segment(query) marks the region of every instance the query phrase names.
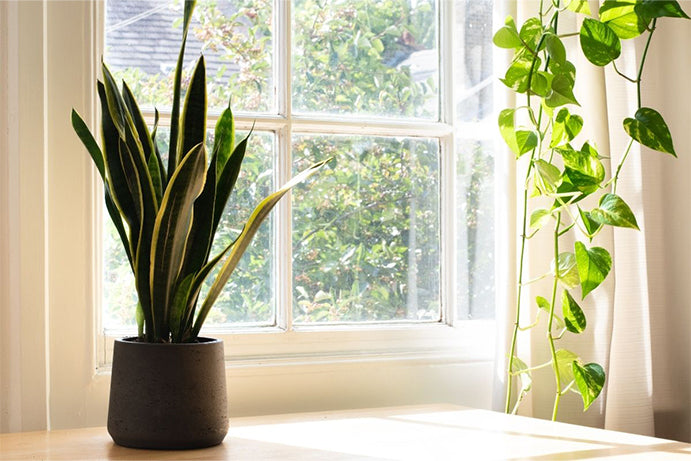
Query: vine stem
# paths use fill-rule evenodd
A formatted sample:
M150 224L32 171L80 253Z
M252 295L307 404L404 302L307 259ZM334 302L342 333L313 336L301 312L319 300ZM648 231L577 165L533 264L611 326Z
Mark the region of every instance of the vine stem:
M556 421L559 406L560 398L562 394L561 385L560 373L556 355L556 351L552 331L556 301L557 288L560 275L559 266L559 229L561 222L561 211L557 215L554 233L554 245L555 273L552 288L551 302L547 328L547 333L552 359L552 364L555 376L556 386L556 390L552 416L552 420Z

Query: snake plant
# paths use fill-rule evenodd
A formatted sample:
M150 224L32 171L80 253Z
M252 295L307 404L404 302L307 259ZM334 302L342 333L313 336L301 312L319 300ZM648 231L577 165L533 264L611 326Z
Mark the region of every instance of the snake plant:
M203 55L196 63L181 107L182 68L189 25L196 1L185 0L182 42L175 72L167 168L156 144L158 113L150 130L128 85L124 81L120 90L107 66L102 64L102 81L97 82L101 107L101 148L78 112L72 111L73 128L87 149L103 181L106 208L122 242L133 273L139 302L136 313L140 342L195 342L211 308L263 221L284 194L317 171L325 162L317 163L296 176L282 187L259 203L236 239L217 255L211 256L212 243L224 209L238 177L250 135L235 145L234 119L230 107L226 108L217 120L211 157L208 161L205 141L207 122L206 75ZM202 285L212 269L226 257L201 306L197 309Z

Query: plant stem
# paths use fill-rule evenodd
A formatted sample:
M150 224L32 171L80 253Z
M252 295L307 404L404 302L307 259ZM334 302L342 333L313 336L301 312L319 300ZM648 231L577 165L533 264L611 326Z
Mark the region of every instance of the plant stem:
M656 28L656 24L657 18L655 18L652 23L647 41L644 50L638 72L637 77L637 94L638 108L642 108L641 89L641 79L644 66L651 41L654 32Z
M561 211L557 215L554 233L554 247L555 269L555 274L553 282L550 310L548 320L547 332L556 384L556 391L552 417L552 420L556 420L561 395L561 386L560 373L556 355L556 351L552 334L552 328L554 317L554 313L556 302L556 298L558 282L560 276L559 267L559 229L561 221Z

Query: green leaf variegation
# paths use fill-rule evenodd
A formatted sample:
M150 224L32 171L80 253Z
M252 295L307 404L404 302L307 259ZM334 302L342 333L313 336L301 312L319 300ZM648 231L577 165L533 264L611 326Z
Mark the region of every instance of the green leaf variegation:
M518 27L510 17L494 36L494 45L513 52L513 58L501 80L513 93L517 103L499 112L499 131L520 165L516 170L524 172L521 213L519 235L520 243L513 329L507 357L505 412L516 412L527 393L538 391L540 381L524 381L531 371L551 366L555 379L554 389L544 390L554 396L552 419L556 419L561 399L571 393L580 394L586 410L601 392L605 379L603 368L594 362L584 365L578 354L557 346L563 337L582 333L588 324L585 313L572 294L579 285L581 298L589 302L588 309L599 302L599 297L585 298L600 287L613 268L613 257L605 247L584 243L587 239L594 242L605 226L638 229L638 222L631 208L616 191L634 141L653 150L677 156L669 128L659 112L643 105L642 79L652 37L665 18L689 18L677 0L601 0L598 12L589 9L597 3L584 0L538 2L536 14ZM623 129L631 137L623 153L608 152L608 147L620 143L603 140L599 150L592 141L584 140L575 146L589 115L588 111L570 112L582 94L600 95L582 84L576 85L577 70L575 62L579 73L593 65L612 68L611 76L620 76L625 85L635 85L637 108L635 115L623 121ZM543 328L544 333L535 333L530 342L546 334L545 350L537 355L551 357L547 363L531 364L517 353L523 332ZM638 37L644 45L640 56L626 55L638 60L636 73L623 69L620 60L626 41ZM610 178L607 163L618 158L618 164L612 165ZM523 312L528 306L535 310L532 316ZM589 337L581 335L580 341L589 341ZM572 24L581 24L575 33ZM527 317L533 322L524 324Z
M196 62L181 108L182 80L182 65L189 26L196 1L186 0L184 4L183 38L175 74L172 106L168 170L164 165L156 144L159 115L156 110L153 129L149 129L132 92L126 82L119 88L106 65L102 66L103 82L98 82L98 93L101 104L101 124L102 144L100 148L83 120L74 110L71 115L73 127L92 159L104 184L106 207L121 239L133 272L138 299L135 315L141 342L192 342L196 340L208 312L262 223L276 203L294 186L315 173L326 162L321 162L302 172L259 204L236 240L210 260L210 250L227 202L234 188L248 145L249 136L235 146L235 125L230 107L222 112L216 123L213 151L208 165L205 146L207 127L206 71L203 56ZM203 281L227 254L226 260L196 316L196 308Z

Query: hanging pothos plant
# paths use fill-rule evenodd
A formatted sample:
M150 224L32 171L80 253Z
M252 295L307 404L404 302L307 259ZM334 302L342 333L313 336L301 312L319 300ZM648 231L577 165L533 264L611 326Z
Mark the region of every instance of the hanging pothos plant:
M516 412L522 400L532 388L532 370L551 367L554 374L554 401L552 419L556 419L561 397L572 391L580 395L586 411L600 393L606 381L602 365L587 362L576 353L557 346L564 335L582 333L586 327L586 318L579 303L602 283L612 269L612 257L607 249L592 245L593 238L606 226L638 229L636 218L623 198L616 193L624 163L635 142L660 152L676 156L669 129L659 112L643 105L641 98L642 75L650 44L660 18L688 18L676 0L604 0L595 19L586 0L540 0L538 16L527 19L519 28L510 16L493 37L496 47L514 50L514 55L502 82L516 93L524 95L525 103L501 111L498 120L501 135L520 162L526 162L522 196L522 220L515 320L508 354L506 412ZM601 159L610 157L609 152L599 152L593 143L576 140L586 120L571 110L578 102L573 92L577 69L569 59L563 40L579 39L581 52L594 65L603 67L611 64L617 74L637 87L637 111L622 122L629 141L613 174L609 177ZM527 241L539 232L550 232L553 245L552 261L544 261L544 273L552 279L550 291L534 299L536 322L521 326L523 303L522 288L528 283L524 266ZM517 356L517 339L521 331L546 327L546 341L551 357L547 363L530 365ZM627 76L617 68L617 58L621 55L622 41L644 36L647 41L635 76ZM566 14L582 16L580 31L563 33L558 27L561 16ZM598 205L592 209L584 205L583 198L595 196ZM567 247L563 242L567 233L575 244ZM548 317L544 323L539 321L541 315Z

